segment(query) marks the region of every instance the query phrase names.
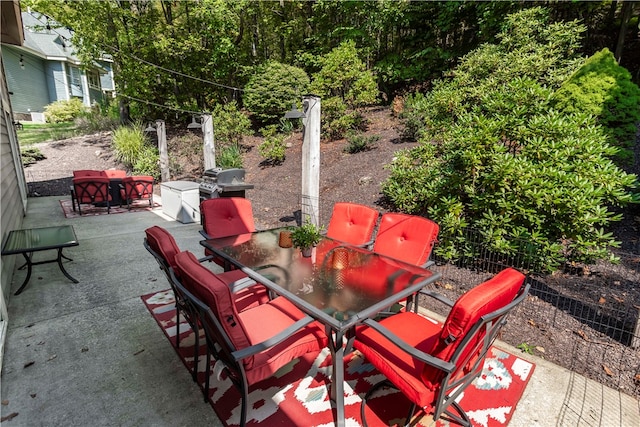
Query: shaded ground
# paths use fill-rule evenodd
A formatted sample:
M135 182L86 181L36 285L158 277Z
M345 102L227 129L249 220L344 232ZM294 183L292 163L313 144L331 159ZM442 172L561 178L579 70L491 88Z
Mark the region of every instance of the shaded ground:
M640 351L630 346L640 309L640 210L636 207L625 210L625 217L612 231L622 243L619 266L602 262L592 266L579 266L575 269L536 279L530 297L510 320L504 331L502 339L552 361L631 395L640 396ZM382 212L386 209L381 203L380 184L389 175L383 166L391 160L397 150L414 146L399 139L398 122L388 109L376 108L367 112L370 123L367 134L381 136L374 149L354 154L345 153L346 140L323 142L321 146L320 222L327 225L333 203L340 201L350 201L373 206ZM296 133L288 141L286 160L279 166L264 165L257 148L261 140L255 137L245 139L244 166L247 172L247 181L256 186L246 194L252 200L257 228L265 228L295 223L300 200L302 134ZM67 195L73 170L121 168L111 153L109 134L99 134L37 145L47 158L24 169L31 196ZM202 136L178 129L168 129L170 160L173 181L180 179L198 181L202 175L201 152ZM453 298L488 277L487 272L475 272L450 266L440 266L444 276L437 289Z

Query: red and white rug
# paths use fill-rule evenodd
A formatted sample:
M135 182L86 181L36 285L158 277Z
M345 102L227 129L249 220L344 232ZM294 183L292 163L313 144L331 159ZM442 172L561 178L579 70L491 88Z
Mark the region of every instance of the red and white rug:
M75 218L88 216L107 215L107 207L98 207L87 204L82 204L82 215L79 214L78 210L74 211L72 203L70 198L59 201L65 216L65 218ZM127 213L145 211L150 211L161 207L160 203L154 202L152 207L150 208L148 200L133 201L130 211L125 204L121 208L119 205L111 206L109 212L110 215L123 213Z
M332 367L330 352L325 350L316 357L306 357L292 362L278 371L275 376L253 386L250 391L247 425L252 426L286 425L291 426L333 426L336 412L331 408L328 393L328 386ZM485 363L483 374L466 390L459 401L475 426L490 427L506 426L511 418L516 406L534 370L534 364L494 347ZM193 357L194 333L181 315L180 334L180 348L175 349L176 316L173 292L169 290L142 296L143 301L190 372L194 362ZM370 387L384 378L356 350L345 359L345 410L347 426L361 426L360 411L361 399ZM409 401L399 392L391 390L381 391L368 401L366 415L369 426L382 426L401 425L409 410ZM212 373L210 387L210 402L217 415L226 426L238 425L240 418L240 394L230 381ZM198 384L203 389L205 372L204 348L198 366ZM434 425L431 417L425 416L416 426L430 426ZM440 418L435 425L441 427L456 425ZM204 343L204 336L199 342Z

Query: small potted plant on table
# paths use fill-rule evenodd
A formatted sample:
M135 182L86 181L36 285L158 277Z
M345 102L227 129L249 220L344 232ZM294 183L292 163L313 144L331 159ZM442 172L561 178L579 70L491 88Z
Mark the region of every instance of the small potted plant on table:
M291 231L291 240L294 247L299 248L302 252L303 256L307 257L311 256L312 248L316 246L322 237L322 228L310 222L306 222L305 224L295 228Z

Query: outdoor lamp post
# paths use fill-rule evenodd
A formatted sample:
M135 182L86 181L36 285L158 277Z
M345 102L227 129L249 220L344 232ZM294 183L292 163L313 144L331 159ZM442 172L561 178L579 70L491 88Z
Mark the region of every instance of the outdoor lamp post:
M303 111L301 112L293 105L291 110L285 114L285 118L290 119L303 119L302 173L301 209L303 222L307 220L319 227L319 183L320 161L320 139L321 105L320 97L311 94L303 96Z

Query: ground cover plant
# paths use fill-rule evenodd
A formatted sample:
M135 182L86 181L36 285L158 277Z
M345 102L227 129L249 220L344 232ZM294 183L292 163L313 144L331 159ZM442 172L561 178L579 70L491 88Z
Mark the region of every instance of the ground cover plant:
M497 44L486 44L466 55L448 77L435 83L430 94L409 99L408 106L414 127L418 116L421 127L415 131L421 142L419 146L401 154L390 165L391 175L383 186L383 192L396 208L408 212L425 214L440 224L443 233L457 233L469 226L481 231L486 242L498 253L509 254L515 251L514 238L531 241L530 264L541 270L554 269L564 261L587 262L612 256L608 248L618 245L612 235L603 230L622 217L611 208L638 201L636 176L626 173L611 160L619 150L609 143L606 128L591 115L582 112L568 113L554 109L552 100L555 92L584 62L577 54L582 26L575 22L549 23L545 9L533 8L510 16ZM467 254L469 247L461 236L438 248L440 255L453 259Z

